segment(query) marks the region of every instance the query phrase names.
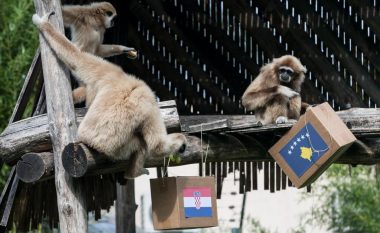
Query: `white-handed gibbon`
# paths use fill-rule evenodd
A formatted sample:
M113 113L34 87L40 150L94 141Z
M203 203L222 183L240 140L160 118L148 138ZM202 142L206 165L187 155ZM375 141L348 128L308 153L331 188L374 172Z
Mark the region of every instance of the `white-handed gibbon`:
M242 97L242 105L249 111L254 110L256 118L264 124L277 123L277 124L286 123L288 119L299 119L302 105L303 109L309 106L305 103L301 103L301 98L300 94L301 90L301 86L305 77L306 69L296 57L290 55L286 55L279 58L275 58L272 62L262 67L259 74L255 79L248 87Z
M116 11L112 4L108 2L96 2L86 5L64 5L62 8L62 14L65 27L70 28L71 36L71 40L80 50L94 54L101 57L108 57L126 53L129 58L133 59L137 57L137 53L135 49L121 45L107 44L103 44L104 34L107 28L113 27L114 20L117 15ZM80 83L80 87L76 88L73 92L73 97L74 103L79 103L86 100L86 106L88 107L91 103L95 95L94 91L85 87Z
M146 83L132 75L124 73L120 67L92 54L80 50L63 35L56 30L47 20L54 12L41 17L33 14L33 21L59 59L66 64L73 74L87 86L95 90L94 99L78 129L79 141L104 154L110 159L115 160L130 158L131 164L125 174L126 178L133 178L144 172L143 166L146 156L164 156L177 153L182 153L186 147L186 138L183 134L177 133L168 134L159 110L155 95Z

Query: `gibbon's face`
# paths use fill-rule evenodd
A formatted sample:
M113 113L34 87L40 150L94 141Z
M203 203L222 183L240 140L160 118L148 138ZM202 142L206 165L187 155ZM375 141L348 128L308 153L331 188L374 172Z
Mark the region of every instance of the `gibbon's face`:
M107 2L100 2L102 3L97 3L99 4L98 9L99 13L100 11L103 18L103 21L105 28L109 28L113 26L114 26L114 20L117 15L116 10L113 6L113 5Z
M288 55L286 55L279 58L275 59L274 60L275 65L277 72L277 76L280 83L281 84L287 86L292 86L292 84L298 81L302 82L304 78L304 74L306 73L306 69L296 57Z
M279 67L278 77L279 77L280 82L288 83L291 82L294 75L295 74L293 69L290 67L284 66L280 66L282 67Z

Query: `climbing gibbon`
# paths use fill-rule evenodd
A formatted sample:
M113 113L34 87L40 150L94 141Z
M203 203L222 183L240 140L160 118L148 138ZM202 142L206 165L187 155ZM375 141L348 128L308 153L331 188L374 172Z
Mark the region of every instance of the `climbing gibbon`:
M70 28L71 36L71 41L82 51L94 54L101 57L109 57L125 53L129 58L133 59L137 57L137 53L135 49L121 45L103 44L104 34L107 28L113 27L114 20L117 15L116 11L112 4L107 2L96 2L86 5L64 5L62 8L62 14L65 27ZM80 86L73 91L73 97L74 103L79 103L86 100L86 106L88 107L91 103L95 95L94 91L85 87L80 82Z
M146 156L162 157L167 155L185 152L186 144L186 138L183 134L177 133L168 134L159 110L155 95L146 83L132 75L124 73L120 67L92 54L80 50L63 35L56 30L48 21L49 16L55 14L53 12L42 17L35 14L32 19L52 49L60 60L65 63L74 75L88 87L94 90L95 95L86 115L78 128L79 141L104 154L110 159L115 160L130 158L130 166L125 174L125 178L133 178L145 172L143 167Z
M300 94L301 90L301 86L305 77L306 69L296 57L290 55L286 55L279 58L275 58L272 62L262 67L259 74L251 84L247 88L242 97L242 105L249 111L254 110L256 118L264 124L277 123L277 124L286 123L288 119L299 119L301 107L307 108L309 106L305 103L301 103L301 98Z

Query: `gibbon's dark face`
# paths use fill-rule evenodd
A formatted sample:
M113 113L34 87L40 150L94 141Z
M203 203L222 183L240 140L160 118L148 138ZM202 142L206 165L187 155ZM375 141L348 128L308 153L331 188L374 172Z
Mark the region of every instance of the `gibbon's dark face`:
M291 67L285 66L281 66L280 68L279 66L278 76L281 83L290 83L294 77L295 76L295 72L294 71Z

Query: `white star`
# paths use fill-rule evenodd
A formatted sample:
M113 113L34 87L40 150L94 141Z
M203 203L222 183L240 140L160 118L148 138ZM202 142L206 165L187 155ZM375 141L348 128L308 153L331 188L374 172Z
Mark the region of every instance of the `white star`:
M297 142L300 142L302 140L299 138L297 138Z
M296 146L297 144L297 142L294 142L293 145Z
M290 147L292 151L294 148L293 146Z
M304 135L301 135L301 139L305 139Z
M306 137L310 137L309 133L306 133Z
M292 153L289 149L288 152L289 155L292 154Z

